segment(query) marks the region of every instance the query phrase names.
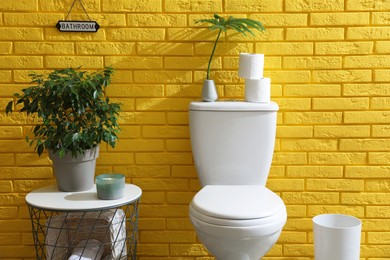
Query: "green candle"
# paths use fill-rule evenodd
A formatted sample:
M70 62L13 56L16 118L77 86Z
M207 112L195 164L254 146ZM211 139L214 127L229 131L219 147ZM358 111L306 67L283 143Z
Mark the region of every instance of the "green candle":
M96 177L96 184L97 194L99 199L108 200L112 200L119 199L123 197L123 195L125 184L125 176L122 174L101 174Z

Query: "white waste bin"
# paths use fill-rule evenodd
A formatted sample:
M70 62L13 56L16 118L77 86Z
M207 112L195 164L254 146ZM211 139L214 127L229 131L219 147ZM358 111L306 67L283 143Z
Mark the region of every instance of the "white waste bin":
M314 248L315 260L360 260L360 244L362 221L352 216L338 214L324 214L313 217L314 241Z

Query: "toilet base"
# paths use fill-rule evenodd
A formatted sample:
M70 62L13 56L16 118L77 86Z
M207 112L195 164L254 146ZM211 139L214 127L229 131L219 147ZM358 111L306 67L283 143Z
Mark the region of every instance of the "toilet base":
M264 256L274 245L277 241L287 220L287 214L285 205L279 196L263 186L239 185L234 186L224 185L210 185L204 187L201 191L196 194L189 207L189 216L199 239L208 251L219 260L258 260Z
M196 232L199 239L209 252L218 260L258 260L262 258L274 245L277 241L281 233L281 231L261 237L251 238L230 238L222 237L204 233L197 230Z

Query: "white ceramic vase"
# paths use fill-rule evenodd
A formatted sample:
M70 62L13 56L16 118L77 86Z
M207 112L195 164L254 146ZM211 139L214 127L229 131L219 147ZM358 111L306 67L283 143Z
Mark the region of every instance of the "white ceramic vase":
M214 80L206 80L208 79L204 80L202 91L202 100L208 102L214 102L216 99L217 101L218 96L215 85Z

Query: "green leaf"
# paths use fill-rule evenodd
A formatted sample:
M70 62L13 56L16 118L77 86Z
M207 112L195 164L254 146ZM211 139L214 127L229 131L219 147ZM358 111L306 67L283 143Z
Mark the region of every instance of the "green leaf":
M74 133L76 134L73 134L72 138L72 142L76 142L79 138L79 133Z
M231 23L228 27L235 30L236 31L245 35L247 34L245 33L246 31L251 33L254 34L251 31L246 28L239 25L232 24Z
M44 150L44 145L42 144L41 144L37 146L37 152L40 157L43 152Z
M66 153L65 149L60 149L58 153L58 155L60 158L64 157L65 153Z
M93 96L95 99L99 97L99 93L98 90L96 90L93 92Z
M6 114L9 115L7 114L12 113L13 103L13 101L11 101L7 104L6 109Z
M72 94L73 93L76 97L78 94L76 87L73 85L69 85L69 88Z

